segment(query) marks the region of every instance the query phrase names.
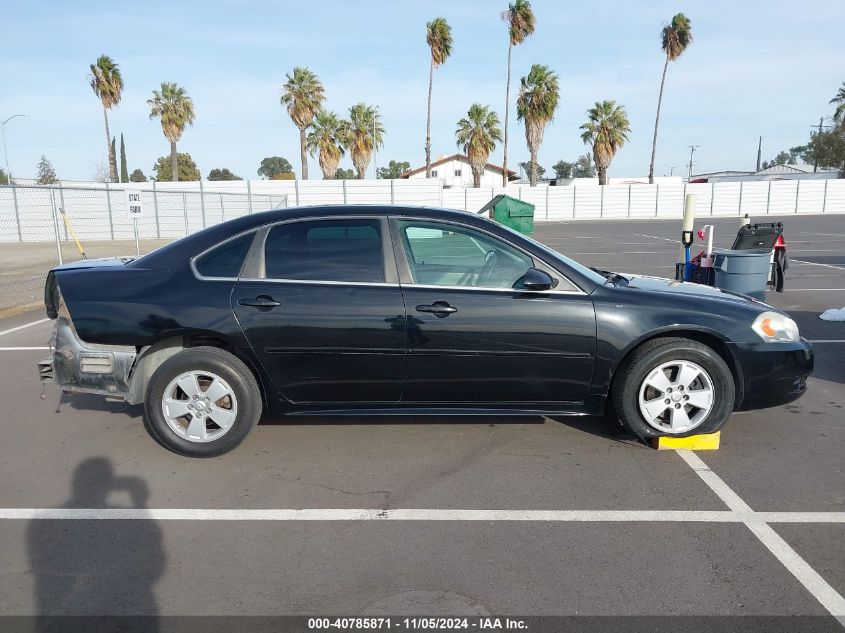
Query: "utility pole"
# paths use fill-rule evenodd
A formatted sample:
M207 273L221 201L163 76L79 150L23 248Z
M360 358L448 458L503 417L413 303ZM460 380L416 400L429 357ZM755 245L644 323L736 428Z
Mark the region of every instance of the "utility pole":
M759 139L758 143L758 147L756 167L756 171L759 172L761 168L761 156L762 140L762 136L760 136Z
M9 185L13 184L12 180L12 176L9 165L5 131L5 126L8 122L17 117L25 117L28 115L22 114L15 114L0 122L0 131L2 134L3 149L6 168L6 174Z
M374 115L373 126L373 159L374 175L374 179L378 179L377 172L377 141L376 132L377 126L378 108L376 107Z
M818 130L818 134L821 134L823 130L823 118L825 117L821 116L819 121ZM815 154L817 154L814 152L814 173L818 172L817 171L818 165L818 158Z
M693 157L694 153L700 146L690 145L690 157L688 169L688 176L687 181L691 180L691 175L693 164Z

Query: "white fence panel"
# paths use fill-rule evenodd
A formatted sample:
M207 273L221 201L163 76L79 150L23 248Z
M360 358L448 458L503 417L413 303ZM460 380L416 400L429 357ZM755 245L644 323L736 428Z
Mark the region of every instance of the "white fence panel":
M734 216L739 215L740 195L740 183L734 182L726 182L724 183L715 183L713 186L713 202L712 207L714 216Z
M697 218L711 215L711 210L713 185L706 183L692 183L686 185L686 195L692 194L696 196L695 214Z
M838 180L828 180L827 183L824 213L845 213L845 178Z
M795 214L797 207L798 181L794 180L790 181L784 180L778 181L771 181L771 191L769 209L769 215Z
M629 217L636 219L656 218L657 210L657 196L660 185L632 185L630 192L630 208Z
M764 181L741 182L739 215L747 214L752 217L763 215L767 213L769 194L769 183Z
M278 194L282 200L284 196L287 196L287 206L297 206L296 198L297 192L297 181L293 180L255 180L249 182L251 194L257 194L274 196Z
M162 238L166 238L175 239L189 234L189 225L185 200L187 196L187 192L168 191L164 192L157 192L156 197L158 206L160 234Z
M607 186L602 188L601 213L602 217L607 218L616 218L623 219L628 217L629 201L631 186Z
M492 188L483 187L479 189L466 189L466 206L465 210L471 213L474 213L480 210L485 204L491 200L492 196Z
M585 185L575 187L575 219L600 219L601 215L601 186Z
M659 187L657 195L656 214L658 218L679 218L683 217L685 201L684 195L685 187L683 184L663 184L654 186Z
M814 180L799 181L797 199L797 213L802 214L809 214L822 213L824 207L825 183L828 181Z
M53 204L51 197L52 190L46 189L39 190L33 189L23 189L17 191L17 200L20 208L26 210L26 213L21 215L21 237L23 241L48 241L54 238Z
M443 189L442 194L442 207L451 209L466 210L465 189L447 188L449 189Z
M553 221L569 220L574 218L575 187L556 187L549 187L548 194L548 198L549 206L547 219Z
M345 180L346 192L346 204L391 204L392 200L390 180Z
M330 204L340 205L344 204L344 192L343 181L338 180L312 181L299 181L299 206L308 206Z
M395 204L402 204L414 206L436 206L434 207L446 206L441 204L441 191L443 191L440 181L434 180L427 182L423 180L394 180L394 196Z
M545 218L547 215L546 203L548 186L533 187L527 186L520 186L515 194L511 191L512 187L508 189L507 194L518 198L535 206L535 218Z

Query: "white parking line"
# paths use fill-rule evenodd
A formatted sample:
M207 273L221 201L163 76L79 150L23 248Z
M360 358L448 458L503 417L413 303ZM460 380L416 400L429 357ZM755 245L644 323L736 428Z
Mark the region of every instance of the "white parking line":
M755 513L749 509L745 511L725 510L713 511L655 510L501 510L447 509L393 509L385 510L376 508L340 509L321 508L301 509L178 509L114 508L96 509L76 508L0 508L0 520L150 520L173 521L438 521L465 522L673 522L738 523L750 520L793 523L845 523L845 512L781 512Z
M567 250L566 253L573 256L590 255L594 255L615 256L620 255L641 254L658 255L663 253L656 252L652 250L648 251L621 251L615 250L611 251L591 252L576 252Z
M845 267L827 264L811 262L806 261L789 257L790 264L794 262L801 264L818 266L828 268L845 271Z
M784 292L790 292L811 291L820 291L824 292L839 291L845 291L845 288L800 288L796 289L785 289Z
M821 340L809 340L810 343L815 344L828 344L845 343L845 339L823 339Z
M543 243L548 245L553 244L576 244L583 238L579 237L573 237L569 239L547 239L543 240ZM625 246L637 245L644 246L653 244L653 242L637 242L625 241ZM607 238L608 242L615 244L619 238Z
M631 234L640 237L645 237L653 239L661 240L665 241L681 243L679 239L673 239L650 235L633 233Z
M45 318L32 322L28 323L12 328L0 332L0 336L12 333L26 328L46 322L50 320L49 318Z
M729 511L597 511L430 509L396 509L384 510L376 508L352 509L146 509L128 508L123 509L29 508L2 508L0 512L0 519L121 520L234 521L474 521L605 522L647 521L662 522L737 522L736 513ZM845 513L841 514L834 522L845 522Z
M48 350L51 348L48 346L39 346L37 347L0 347L0 352L5 351L22 351L43 350Z
M822 605L832 615L845 624L845 599L829 584L766 522L765 515L756 513L715 473L692 451L678 448L677 453L730 509L747 518L742 521L758 539Z

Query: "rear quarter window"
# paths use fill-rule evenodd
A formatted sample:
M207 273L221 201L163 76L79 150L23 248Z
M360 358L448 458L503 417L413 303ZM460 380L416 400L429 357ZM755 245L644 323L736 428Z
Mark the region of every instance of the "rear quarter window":
M204 277L212 277L235 278L239 276L242 265L255 233L249 233L226 242L214 248L197 259L195 265L197 272Z

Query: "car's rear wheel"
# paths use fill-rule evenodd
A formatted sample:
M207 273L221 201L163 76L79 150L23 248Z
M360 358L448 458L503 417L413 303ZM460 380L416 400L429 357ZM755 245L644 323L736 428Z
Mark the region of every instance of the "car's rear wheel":
M165 448L182 455L196 457L211 457L223 454L238 446L258 421L262 408L260 391L252 373L237 357L221 349L210 347L198 347L182 351L169 358L156 369L148 385L145 400L145 425L151 436Z
M663 338L650 341L635 350L620 366L613 384L613 401L616 411L625 427L640 438L667 436L681 437L715 432L725 424L733 409L735 398L735 387L732 373L722 357L712 348L699 342L682 338Z

